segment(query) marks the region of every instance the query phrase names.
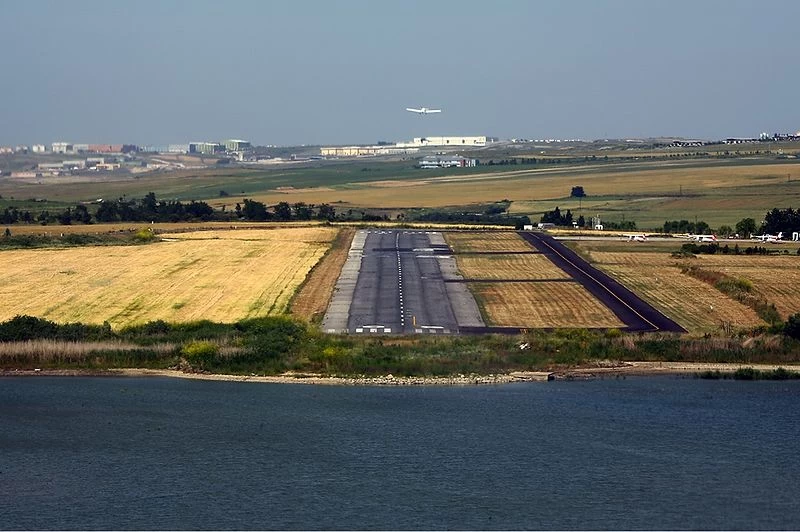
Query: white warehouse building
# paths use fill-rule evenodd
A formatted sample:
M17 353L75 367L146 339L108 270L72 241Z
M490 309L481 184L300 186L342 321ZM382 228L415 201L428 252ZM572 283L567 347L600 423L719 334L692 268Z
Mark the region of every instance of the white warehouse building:
M431 136L427 137L418 137L409 142L396 144L399 147L423 147L427 146L434 147L482 147L486 146L487 140L487 136Z

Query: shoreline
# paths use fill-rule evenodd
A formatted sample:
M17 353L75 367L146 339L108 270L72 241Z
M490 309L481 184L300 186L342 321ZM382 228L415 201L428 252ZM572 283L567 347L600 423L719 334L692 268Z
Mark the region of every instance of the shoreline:
M332 385L347 386L443 386L505 384L519 382L544 382L552 380L591 380L607 377L685 376L707 371L719 371L725 373L732 373L741 368L750 368L762 371L772 371L780 368L800 373L800 364L754 364L730 363L654 362L634 361L605 366L570 368L548 371L519 371L486 375L462 374L436 377L428 376L413 376L407 377L390 375L370 377L362 376L342 377L303 373L289 373L271 376L191 373L170 369L127 368L98 370L84 369L0 369L0 377L69 376L130 377L162 377L212 381L249 382L280 384Z

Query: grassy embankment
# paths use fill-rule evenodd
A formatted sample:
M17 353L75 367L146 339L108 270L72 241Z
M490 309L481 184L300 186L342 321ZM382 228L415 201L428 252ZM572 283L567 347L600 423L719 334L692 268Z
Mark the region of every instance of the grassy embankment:
M533 332L516 337L506 336L379 338L326 335L303 322L286 317L253 318L226 325L207 321L178 324L156 321L115 331L104 325L56 324L39 319L19 317L0 324L0 369L73 369L96 370L131 367L161 369L174 368L186 371L231 374L279 375L288 372L343 376L367 375L432 376L475 373L488 374L516 371L553 371L585 366L608 365L609 361L640 360L648 361L736 363L747 364L765 363L789 365L800 362L800 342L779 336L766 336L730 338L696 338L671 336L629 336L613 330L602 333L577 329L552 332Z

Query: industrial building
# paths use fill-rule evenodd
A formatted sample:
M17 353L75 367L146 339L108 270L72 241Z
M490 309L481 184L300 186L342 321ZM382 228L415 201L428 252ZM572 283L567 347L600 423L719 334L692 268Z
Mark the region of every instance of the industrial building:
M189 146L189 153L194 153L198 154L211 155L223 151L224 147L220 143L204 142L190 142L188 148Z
M74 148L71 143L63 142L55 142L51 144L52 153L57 154L65 154L74 152Z
M89 152L98 153L123 153L123 144L108 145L110 144L91 144L87 146Z
M473 167L477 166L477 160L456 155L455 156L439 157L425 157L420 161L418 166L423 169L440 168L467 167Z
M34 153L45 153L47 148L43 145L39 144L36 144L32 145L31 150Z
M395 144L398 147L484 147L487 143L487 136L431 136L429 137L418 137L409 142Z
M393 146L339 146L337 147L324 147L320 148L320 155L328 157L347 157L364 156L387 155L400 155L418 152L418 148L400 148Z
M235 151L244 151L252 149L252 144L248 141L237 139L230 139L223 142L226 151L234 152Z

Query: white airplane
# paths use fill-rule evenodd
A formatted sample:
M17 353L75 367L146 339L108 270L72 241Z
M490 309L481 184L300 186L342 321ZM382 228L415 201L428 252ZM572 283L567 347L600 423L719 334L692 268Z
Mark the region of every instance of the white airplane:
M688 234L684 235L679 235L682 237L691 240L699 242L703 242L714 243L718 241L716 235L710 234L712 235L701 235Z
M416 108L406 108L407 111L412 112L419 114L423 114L440 113L442 112L441 109L432 109L424 107L418 109Z
M783 233L780 232L776 235L765 234L761 235L756 235L752 236L752 239L764 243L777 243L782 242L783 237Z
M646 242L648 237L644 234L624 234L623 236L627 238L629 242L633 241L634 242Z

